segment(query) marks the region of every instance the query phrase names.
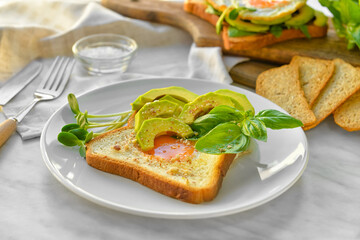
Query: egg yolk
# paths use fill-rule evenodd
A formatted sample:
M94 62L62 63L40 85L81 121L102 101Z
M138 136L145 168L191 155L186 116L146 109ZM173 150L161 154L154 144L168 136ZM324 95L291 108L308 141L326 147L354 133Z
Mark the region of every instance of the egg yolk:
M154 147L152 150L145 152L148 154L160 157L164 159L168 160L176 158L185 159L193 154L195 150L194 148L194 144L190 141L187 142L189 143L183 143L185 142L167 135L161 135L163 136L156 137L154 141Z
M248 3L252 6L258 8L271 8L278 7L279 4L284 5L285 2L285 4L289 1L287 0L249 0Z

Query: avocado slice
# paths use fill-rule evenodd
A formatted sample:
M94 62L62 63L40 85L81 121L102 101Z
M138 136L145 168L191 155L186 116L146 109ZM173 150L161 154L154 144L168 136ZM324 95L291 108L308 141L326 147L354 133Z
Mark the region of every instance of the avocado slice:
M178 104L165 100L161 100L159 101L149 102L144 105L135 115L135 131L137 132L140 128L143 122L148 119L159 117L175 117L179 115L182 109Z
M220 89L214 92L214 93L227 96L232 98L235 106L238 110L248 111L249 109L254 115L255 113L255 112L254 108L247 98L246 95L227 89Z
M314 18L315 11L310 7L307 5L304 6L298 10L299 12L300 13L293 17L289 20L285 22L285 25L291 27L299 27L299 26L307 24L308 22Z
M277 19L269 21L261 20L257 20L255 19L251 20L251 23L261 25L277 25L289 20L292 18L292 15L290 14Z
M322 12L318 11L315 10L314 14L315 16L314 25L321 27L326 26L327 24L328 19Z
M155 118L149 119L144 121L137 134L136 138L140 146L143 151L148 151L154 148L154 141L157 136L164 135L170 133L172 133L182 138L190 137L193 133L191 127L183 122L177 119L171 117L169 118Z
M166 96L162 97L159 99L160 101L165 100L175 103L182 107L186 104L186 103L173 97L170 95L164 95Z
M248 32L255 32L259 33L266 32L269 30L269 26L265 25L260 25L254 24L250 22L246 22L239 19L241 18L238 18L234 20L230 18L228 14L225 17L226 22L230 25L240 30Z
M170 86L172 87L159 88L150 90L142 95L141 95L131 104L132 106L132 110L139 110L145 103L154 101L155 100L161 97L166 95L170 95L175 98L185 102L189 102L195 99L198 95L182 87L174 86Z
M226 105L230 106L235 107L232 98L222 95L211 92L207 93L198 97L193 101L188 103L184 106L182 111L179 116L179 119L187 124L192 124L195 120L198 117L207 113L212 109L217 106L222 105Z

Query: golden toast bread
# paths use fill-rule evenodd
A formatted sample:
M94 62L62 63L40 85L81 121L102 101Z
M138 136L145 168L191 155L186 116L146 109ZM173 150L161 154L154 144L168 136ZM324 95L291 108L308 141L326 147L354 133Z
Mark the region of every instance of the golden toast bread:
M222 32L222 38L225 50L235 50L235 51L259 49L266 46L285 41L293 39L306 38L306 37L300 30L296 29L286 29L282 31L282 35L277 38L273 34L269 33L265 33L256 35L239 37L229 37L227 33L227 26L228 25L224 24L224 29ZM186 0L184 4L184 10L205 20L215 26L218 19L218 16L213 14L208 13L205 11L207 7L204 0ZM321 27L313 25L308 25L308 31L311 37L313 38L326 36L327 32L327 26Z
M256 93L272 101L283 108L285 110L292 116L302 121L305 127L306 126L313 124L316 120L314 113L312 112L306 99L303 91L300 85L299 75L299 71L297 66L291 65L285 65L280 67L271 69L264 72L259 75L256 82Z
M316 122L309 126L304 127L304 131L310 129L316 126L328 116L332 113L343 103L352 95L360 89L360 69L354 67L350 64L340 59L334 59L335 69L333 75L323 89L313 105L312 109L316 117Z
M259 49L272 44L283 42L289 40L294 39L307 38L300 30L294 29L289 29L283 30L280 37L276 37L270 33L266 33L259 35L248 36L242 37L229 37L227 34L227 26L224 26L224 31L222 31L222 37L225 50L250 50ZM308 28L309 33L312 38L322 37L327 34L327 27L319 27L311 24Z
M135 138L136 134L131 123L130 125L125 127L108 132L93 139L87 145L86 156L86 160L89 165L99 170L118 175L130 179L167 196L187 202L196 204L211 200L215 198L221 186L223 178L227 172L236 155L232 154L213 155L196 152L189 158L184 159L178 158L167 160L146 153L140 150Z
M359 91L354 94L339 107L335 110L334 114L333 112L335 122L341 127L348 131L356 131L360 130L360 91Z
M310 107L313 105L321 90L326 84L330 79L334 71L335 66L333 61L329 60L316 59L314 58L299 56L294 56L292 59L290 64L299 67L299 75L300 83Z

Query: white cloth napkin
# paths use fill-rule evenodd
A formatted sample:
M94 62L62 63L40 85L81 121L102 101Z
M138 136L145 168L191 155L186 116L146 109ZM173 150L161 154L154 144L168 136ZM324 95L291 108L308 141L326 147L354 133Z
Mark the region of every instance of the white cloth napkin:
M12 57L9 61L19 60L23 66L26 61L22 59L30 59L38 56L47 57L70 53L73 42L84 35L101 32L108 32L119 33L134 38L140 47L136 57L126 73L116 73L99 76L88 75L80 65L76 65L64 93L56 100L38 103L35 107L18 126L17 131L24 140L40 136L43 127L53 112L66 102L66 97L68 93L78 94L116 82L147 77L190 77L229 84L233 81L227 72L232 66L247 59L239 57L223 57L219 47L202 48L196 47L188 33L174 27L137 20L124 17L103 7L96 2L82 3L55 1L11 2L0 5L0 27L3 31L3 37L12 48ZM13 116L24 106L32 100L32 94L45 74L53 60L52 58L44 58L39 60L44 64L43 70L40 75L5 106L3 110L7 117ZM12 42L18 40L9 38L9 28L14 36L20 36L21 30L33 32L29 35L36 43L29 43L31 47L23 48L20 43ZM0 52L0 65L2 56Z

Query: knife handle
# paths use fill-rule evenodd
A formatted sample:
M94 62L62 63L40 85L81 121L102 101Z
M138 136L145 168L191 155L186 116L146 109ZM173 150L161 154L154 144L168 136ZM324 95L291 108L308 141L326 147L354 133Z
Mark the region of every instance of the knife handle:
M9 118L0 124L0 147L2 146L13 133L16 130L17 122L15 119L11 118Z

